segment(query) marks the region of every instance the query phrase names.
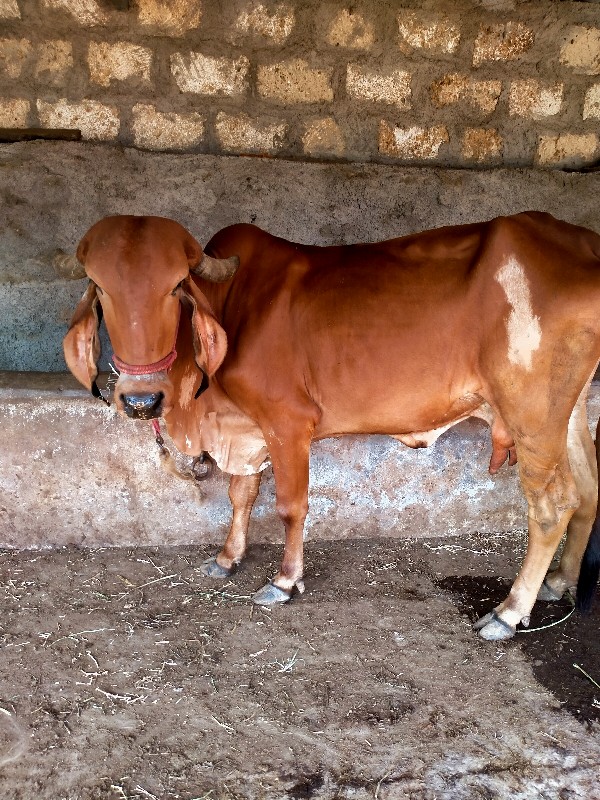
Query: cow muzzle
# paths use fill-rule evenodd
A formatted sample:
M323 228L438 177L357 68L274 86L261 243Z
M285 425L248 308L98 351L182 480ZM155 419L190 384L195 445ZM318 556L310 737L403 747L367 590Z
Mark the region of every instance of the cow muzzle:
M181 309L179 304L179 315L176 328L173 346L168 355L158 361L148 364L129 364L113 353L113 362L119 373L119 378L115 387L116 402L118 411L133 419L149 420L158 418L169 412L172 408L172 385L168 377L168 373L177 357L176 345Z
M155 373L155 374L135 376L121 373L114 388L114 401L118 412L131 419L146 420L156 419L164 416L172 410L173 402L173 388L166 372Z
M163 412L164 393L160 391L155 393L145 394L127 394L121 393L119 396L124 413L129 417L133 419L148 420L157 418L161 416Z

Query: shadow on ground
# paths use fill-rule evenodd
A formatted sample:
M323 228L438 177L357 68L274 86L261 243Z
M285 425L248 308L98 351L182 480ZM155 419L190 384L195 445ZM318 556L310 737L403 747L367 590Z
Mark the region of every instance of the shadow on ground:
M557 603L538 603L534 608L529 629L519 628L515 642L529 659L536 679L552 693L563 709L583 721L600 721L600 688L596 688L597 704L590 702L590 694L594 689L594 684L577 668L585 664L593 672L600 663L600 616L597 609L589 615L581 615L573 611L573 603L568 595ZM461 576L444 578L437 583L439 587L450 592L455 599L458 607L473 622L506 597L511 583L500 578Z

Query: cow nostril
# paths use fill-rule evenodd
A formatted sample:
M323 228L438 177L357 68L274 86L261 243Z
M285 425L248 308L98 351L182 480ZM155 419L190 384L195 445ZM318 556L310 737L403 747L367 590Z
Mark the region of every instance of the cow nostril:
M139 419L152 419L160 416L162 403L164 396L163 392L149 394L121 394L120 398L123 404L124 410L128 417Z

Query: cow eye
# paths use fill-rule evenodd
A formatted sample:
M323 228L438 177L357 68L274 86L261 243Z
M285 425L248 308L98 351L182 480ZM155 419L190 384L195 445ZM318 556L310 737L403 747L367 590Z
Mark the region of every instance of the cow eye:
M173 290L171 293L172 296L175 296L178 290L182 287L184 280L185 279L182 279Z

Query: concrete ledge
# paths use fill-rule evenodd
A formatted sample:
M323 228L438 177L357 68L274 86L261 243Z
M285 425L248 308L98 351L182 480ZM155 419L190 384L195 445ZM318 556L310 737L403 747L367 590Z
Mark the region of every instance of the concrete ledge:
M0 547L33 548L78 544L89 547L221 543L229 524L228 478L219 472L199 489L168 474L161 468L149 423L135 423L124 419L86 393L68 374L0 373L0 438L4 451L0 460ZM505 468L493 479L487 472L490 449L488 428L476 421L465 422L448 432L431 449L412 451L387 436L349 437L316 443L312 449L310 507L307 529L309 537L319 539L345 539L384 535L394 537L440 536L522 529L526 524L526 507L520 492L516 470ZM257 541L282 541L282 529L274 510L274 480L268 469L253 516L251 535ZM593 384L589 406L592 427L600 414L600 384Z

